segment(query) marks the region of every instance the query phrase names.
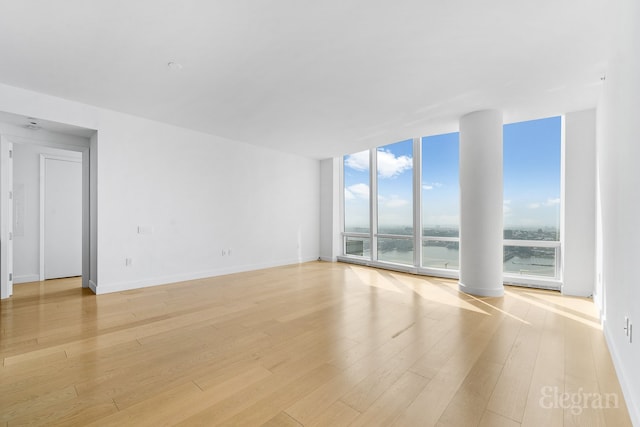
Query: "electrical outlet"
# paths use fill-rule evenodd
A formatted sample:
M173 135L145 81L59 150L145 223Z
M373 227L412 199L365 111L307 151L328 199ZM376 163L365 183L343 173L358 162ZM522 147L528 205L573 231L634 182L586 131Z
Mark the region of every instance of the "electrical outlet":
M131 266L133 263L133 259L131 258L126 258L125 261L125 265L127 266Z
M228 249L227 252L230 257L231 255L231 249Z
M226 256L227 255L227 251L226 249L222 249L222 256Z

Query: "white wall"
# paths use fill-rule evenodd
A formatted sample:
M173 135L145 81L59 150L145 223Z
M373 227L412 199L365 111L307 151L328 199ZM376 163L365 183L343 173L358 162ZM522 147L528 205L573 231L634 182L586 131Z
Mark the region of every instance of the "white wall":
M603 294L597 299L601 307L605 334L634 424L640 427L640 331L640 265L640 112L640 25L640 3L635 0L620 0L617 4L616 34L612 46L613 54L607 69L604 91L598 110L598 131L597 146L599 199L597 203L601 233L598 238L600 259L599 263ZM624 316L629 316L635 327L634 342L630 344L623 328Z
M342 255L340 229L340 182L340 162L338 158L324 159L320 163L320 256L323 261L336 261L338 256Z
M0 110L98 130L97 138L92 143L98 154L96 169L91 171L93 185L97 186L97 198L91 203L98 210L92 219L96 221L97 265L92 270L92 279L96 292L100 293L318 259L319 253L319 162L169 125L7 86L0 84ZM138 234L138 226L151 227L152 234ZM222 256L222 249L231 249L231 255ZM131 266L124 265L126 257L134 260Z
M97 133L90 138L90 143L89 160L84 155L83 159L85 167L90 167L89 174L89 189L83 187L83 193L89 192L89 212L83 211L83 233L89 233L89 247L83 247L83 272L89 271L88 278L83 276L83 287L89 287L95 292L97 291L98 275L98 260L97 247L98 237L97 233L98 211L97 207L98 185L97 173L98 171L98 156ZM86 246L86 241L84 238L83 242ZM85 205L82 209L86 209Z
M81 160L82 156L79 152L61 150L37 145L22 144L16 143L14 147L14 267L14 284L39 280L40 270L40 154L58 155ZM23 222L19 226L18 222Z
M563 294L578 296L590 296L594 294L595 278L595 268L596 222L595 218L596 170L596 110L587 110L578 112L566 113L564 122L563 172L563 195L564 193L562 236L562 273L563 281L562 290Z

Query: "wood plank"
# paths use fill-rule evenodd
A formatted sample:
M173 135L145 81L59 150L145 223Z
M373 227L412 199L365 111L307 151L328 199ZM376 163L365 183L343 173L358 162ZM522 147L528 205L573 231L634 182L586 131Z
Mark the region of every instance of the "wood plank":
M522 421L522 426L563 426L563 409L556 405L552 397L556 391L563 394L565 389L564 372L564 350L565 346L564 331L564 321L557 313L547 313L538 351Z
M355 419L351 426L357 427L388 426L396 419L422 390L429 381L429 379L409 371L405 371L405 373L393 384L371 405L360 415Z
M590 299L565 297L555 292L508 287L503 298L478 298L458 292L456 282L337 263L314 262L97 296L81 288L77 279L17 285L12 298L0 301L0 425L244 425L341 426L352 425L497 425L631 425L619 383ZM557 393L586 394L587 405L604 396L611 407L582 408L580 414L572 414L570 408L540 406L543 387L557 387Z
M486 409L489 400L503 368L503 365L480 358L465 378L441 416L438 420L437 425L443 427L471 426L477 424L482 417Z
M494 332L498 327L503 316L486 317L478 323L473 334L464 337L460 344L425 387L393 425L400 426L412 425L429 426L435 425L446 409L466 377L478 360Z
M501 415L497 414L487 410L483 415L478 426L481 427L517 427L522 425L516 421L510 419Z
M298 399L295 404L288 408L287 412L302 423L306 424L317 419L324 419L324 411L332 407L340 397L358 390L366 394L368 384L375 383L379 384L374 374L376 370L383 369L387 363L410 346L422 347L425 352L432 346L437 345L440 338L448 332L450 325L446 322L438 322L434 323L425 318L425 324L429 326L428 333L423 334L422 339L417 341L411 334L403 334L394 338L389 337L388 341L383 345L373 348L366 346L367 352L357 354L364 354L361 358L352 357L351 348L346 353L347 358L334 359L331 363L341 368L346 366L340 375L324 384L309 394ZM367 383L366 378L371 378Z
M303 427L303 425L298 422L290 416L284 412L281 412L262 425L262 427Z
M488 410L507 418L521 422L524 414L536 360L540 346L540 341L545 317L547 312L537 307L531 307L525 319L529 324L522 326L492 394L487 406Z
M294 364L291 372L275 374L242 390L184 420L180 425L188 426L199 425L260 425L268 421L279 412L279 408L285 408L301 394L305 393L317 386L317 381L323 382L338 373L334 367L326 364L321 364L319 359L313 364L310 358Z
M335 401L320 413L318 417L314 418L312 422L304 423L305 427L323 427L327 426L336 427L346 427L352 424L352 423L361 413L340 401Z
M631 427L631 421L628 409L624 400L621 387L618 381L614 367L603 335L600 331L594 330L591 333L591 347L593 355L595 369L603 406L602 412L607 426Z
M94 425L107 426L133 425L140 426L173 425L221 401L239 391L271 376L271 372L259 367L256 367L229 378L206 390L202 389L192 382L188 382L170 389L157 393L152 397L118 412L110 416L96 421Z
M15 423L20 423L20 421L26 418L31 418L31 414L43 411L47 411L52 407L54 407L62 402L71 400L77 396L76 390L72 385L63 389L55 389L27 400L15 401L8 404L3 404L2 411L0 414L0 421ZM3 395L3 400L6 398Z
M404 338L412 340L409 344L386 362L369 374L346 394L340 398L345 403L358 411L363 413L405 373L423 355L429 350L437 346L444 331L439 334L435 333L435 337L429 334L423 334L421 328L414 325L410 329L403 332Z

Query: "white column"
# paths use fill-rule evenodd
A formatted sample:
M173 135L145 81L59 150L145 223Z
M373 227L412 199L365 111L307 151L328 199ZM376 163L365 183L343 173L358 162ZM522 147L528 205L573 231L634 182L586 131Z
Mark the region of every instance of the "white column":
M488 110L468 113L460 119L460 274L459 289L466 293L481 296L502 296L504 292L503 281L503 132L502 115L500 111Z

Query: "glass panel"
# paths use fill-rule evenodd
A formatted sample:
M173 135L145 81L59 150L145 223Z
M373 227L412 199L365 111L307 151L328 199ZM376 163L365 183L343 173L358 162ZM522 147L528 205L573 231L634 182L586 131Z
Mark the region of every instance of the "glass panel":
M355 232L370 233L369 195L369 181L370 165L369 150L353 154L344 157L344 231L349 232Z
M525 247L519 246L504 246L504 272L533 276L556 277L556 248Z
M412 235L413 231L413 140L407 140L402 142L388 145L377 149L378 205L378 233L383 234Z
M371 258L371 238L349 237L345 237L345 254L369 258Z
M442 237L459 237L459 133L452 133L422 138L422 175L421 179L422 203L423 236Z
M413 239L378 238L378 260L409 265L413 265L414 261L413 256L414 256Z
M423 241L422 264L423 267L458 270L459 268L459 242L429 240Z
M561 117L550 118L504 125L504 239L559 241L561 156Z

